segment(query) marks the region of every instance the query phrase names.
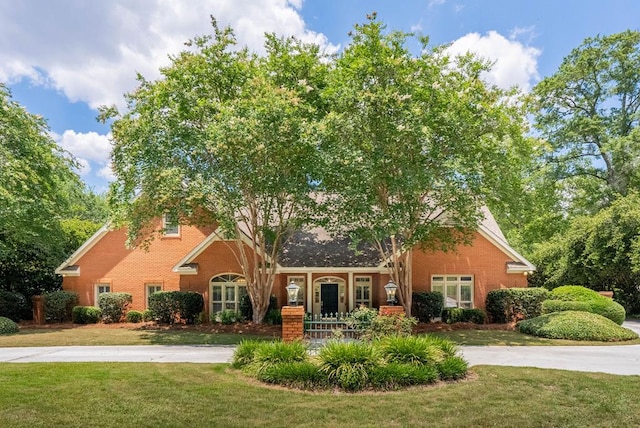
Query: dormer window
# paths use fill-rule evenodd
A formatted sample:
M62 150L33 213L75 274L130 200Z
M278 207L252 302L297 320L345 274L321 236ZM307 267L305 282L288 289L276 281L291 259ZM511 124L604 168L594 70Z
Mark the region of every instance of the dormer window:
M166 213L163 216L163 225L164 235L170 237L175 237L180 236L180 227L176 216L172 214Z

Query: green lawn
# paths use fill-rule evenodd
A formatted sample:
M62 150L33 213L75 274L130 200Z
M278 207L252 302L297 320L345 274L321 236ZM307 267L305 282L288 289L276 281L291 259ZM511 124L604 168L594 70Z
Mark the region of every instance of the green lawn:
M578 341L554 339L549 339L523 334L517 331L493 330L456 330L452 331L442 331L431 334L441 336L461 345L480 346L583 346L588 345L592 346L597 345L627 345L640 344L640 339L621 342L604 342Z
M20 427L102 427L125 426L150 427L251 427L255 426L280 427L410 427L426 426L453 427L460 426L505 427L576 426L623 427L640 425L640 401L637 397L640 386L640 376L621 376L538 369L478 366L474 368L476 378L453 384L419 388L400 392L351 394L326 392L312 393L266 387L223 365L128 363L32 363L28 364L0 364L0 424L3 428Z

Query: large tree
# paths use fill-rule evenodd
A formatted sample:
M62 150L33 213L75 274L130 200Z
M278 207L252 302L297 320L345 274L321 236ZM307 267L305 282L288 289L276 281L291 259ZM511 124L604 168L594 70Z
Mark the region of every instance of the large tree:
M116 114L113 130L113 169L118 179L111 188L110 201L113 208L115 225L127 225L132 243L139 243L141 237L148 236L153 219L167 212L176 215L181 223L217 225L222 238L234 241L230 246L243 272L253 308L253 321L260 323L267 312L278 260L283 244L293 231L303 226L312 216L310 193L312 169L317 163L317 153L311 130L317 116L322 113L322 100L318 96L327 72L318 47L305 44L293 39L279 39L272 35L266 37L266 55L259 57L237 46L231 28L220 29L213 19L213 35L193 39L188 50L173 58L171 65L161 70L163 78L150 82L141 77L139 88L127 96L128 112L121 114L106 108L105 117Z
M627 195L629 189L637 189L640 184L639 164L640 154L640 131L638 127L640 116L640 32L631 30L616 34L588 38L565 58L555 74L542 80L534 89L534 102L535 124L541 135L548 143L548 149L543 158L551 167L549 180L562 183L561 198L568 198L570 212L593 213L607 205L619 195Z
M452 250L457 244L469 242L482 216L482 207L490 201L498 205L503 195L516 195L521 160L530 156L530 140L523 139L523 117L513 92L508 93L489 85L480 78L489 65L469 55L453 59L446 55L444 48L429 49L427 39L420 39L422 50L419 56L412 55L408 47L408 34L387 31L373 14L366 24L356 26L350 43L336 61L325 94L330 110L321 127L322 151L326 161L321 184L326 190L326 208L336 230L351 234L355 240L372 243L387 263L391 277L398 287L397 295L406 312L411 312L411 249L417 246L425 249Z

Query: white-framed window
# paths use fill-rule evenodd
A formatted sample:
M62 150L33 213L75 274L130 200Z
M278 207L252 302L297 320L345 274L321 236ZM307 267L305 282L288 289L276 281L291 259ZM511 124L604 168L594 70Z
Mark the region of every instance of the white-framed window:
M369 276L354 276L355 295L355 299L354 303L356 308L363 306L370 308L371 306L372 282L372 278Z
M153 293L157 292L162 291L162 284L158 283L147 283L146 286L146 296L147 308L149 304L149 298Z
M168 213L163 214L163 230L164 236L173 237L180 236L180 226L178 220L176 216Z
M99 295L103 293L107 293L111 292L111 285L108 283L98 283L96 284L95 285L95 305L97 308L99 301L98 303Z
M304 300L306 280L304 276L287 276L287 286L292 282L300 287L297 298L297 306L304 306Z
M441 292L445 300L445 307L450 307L473 308L474 283L472 275L433 275L431 279L431 290Z
M239 312L239 305L243 297L247 294L246 281L243 276L236 274L224 274L212 278L210 282L211 310L211 314L215 314L224 310L229 309Z

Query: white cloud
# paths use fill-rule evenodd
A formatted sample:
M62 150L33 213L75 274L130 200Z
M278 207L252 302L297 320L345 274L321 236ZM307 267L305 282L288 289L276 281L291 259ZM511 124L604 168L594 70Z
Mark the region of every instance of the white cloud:
M77 158L78 166L78 171L79 175L85 177L90 173L92 169L88 160L84 159Z
M109 158L111 149L110 135L102 135L95 132L81 133L77 133L73 130L66 130L62 135L55 138L59 145L64 149L72 153L75 157L90 160L105 165Z
M168 55L177 53L184 48L184 42L194 36L211 33L210 15L215 16L221 26L231 25L234 29L239 43L261 52L264 32L274 32L281 35L293 35L305 41L318 43L331 52L337 50L324 35L308 29L299 13L303 0L150 0L142 2L123 0L92 2L81 0L61 0L54 2L36 0L0 1L0 81L16 81L25 76L38 84L47 84L61 91L72 101L84 101L94 108L103 104L124 104L122 94L136 88L135 73L139 72L151 79L158 77L158 67L168 64Z
M112 168L111 163L110 161L107 165L100 169L97 173L98 176L105 178L109 182L117 180L114 174Z
M439 6L445 3L446 0L430 0L428 4L428 6L429 8Z
M470 33L454 41L446 50L450 55L460 55L471 52L494 63L493 67L485 76L486 80L503 88L509 88L515 85L528 92L531 88L533 83L539 79L539 75L537 71L537 60L541 52L538 48L526 46L515 40L510 40L495 31L491 31L483 36L477 33Z

